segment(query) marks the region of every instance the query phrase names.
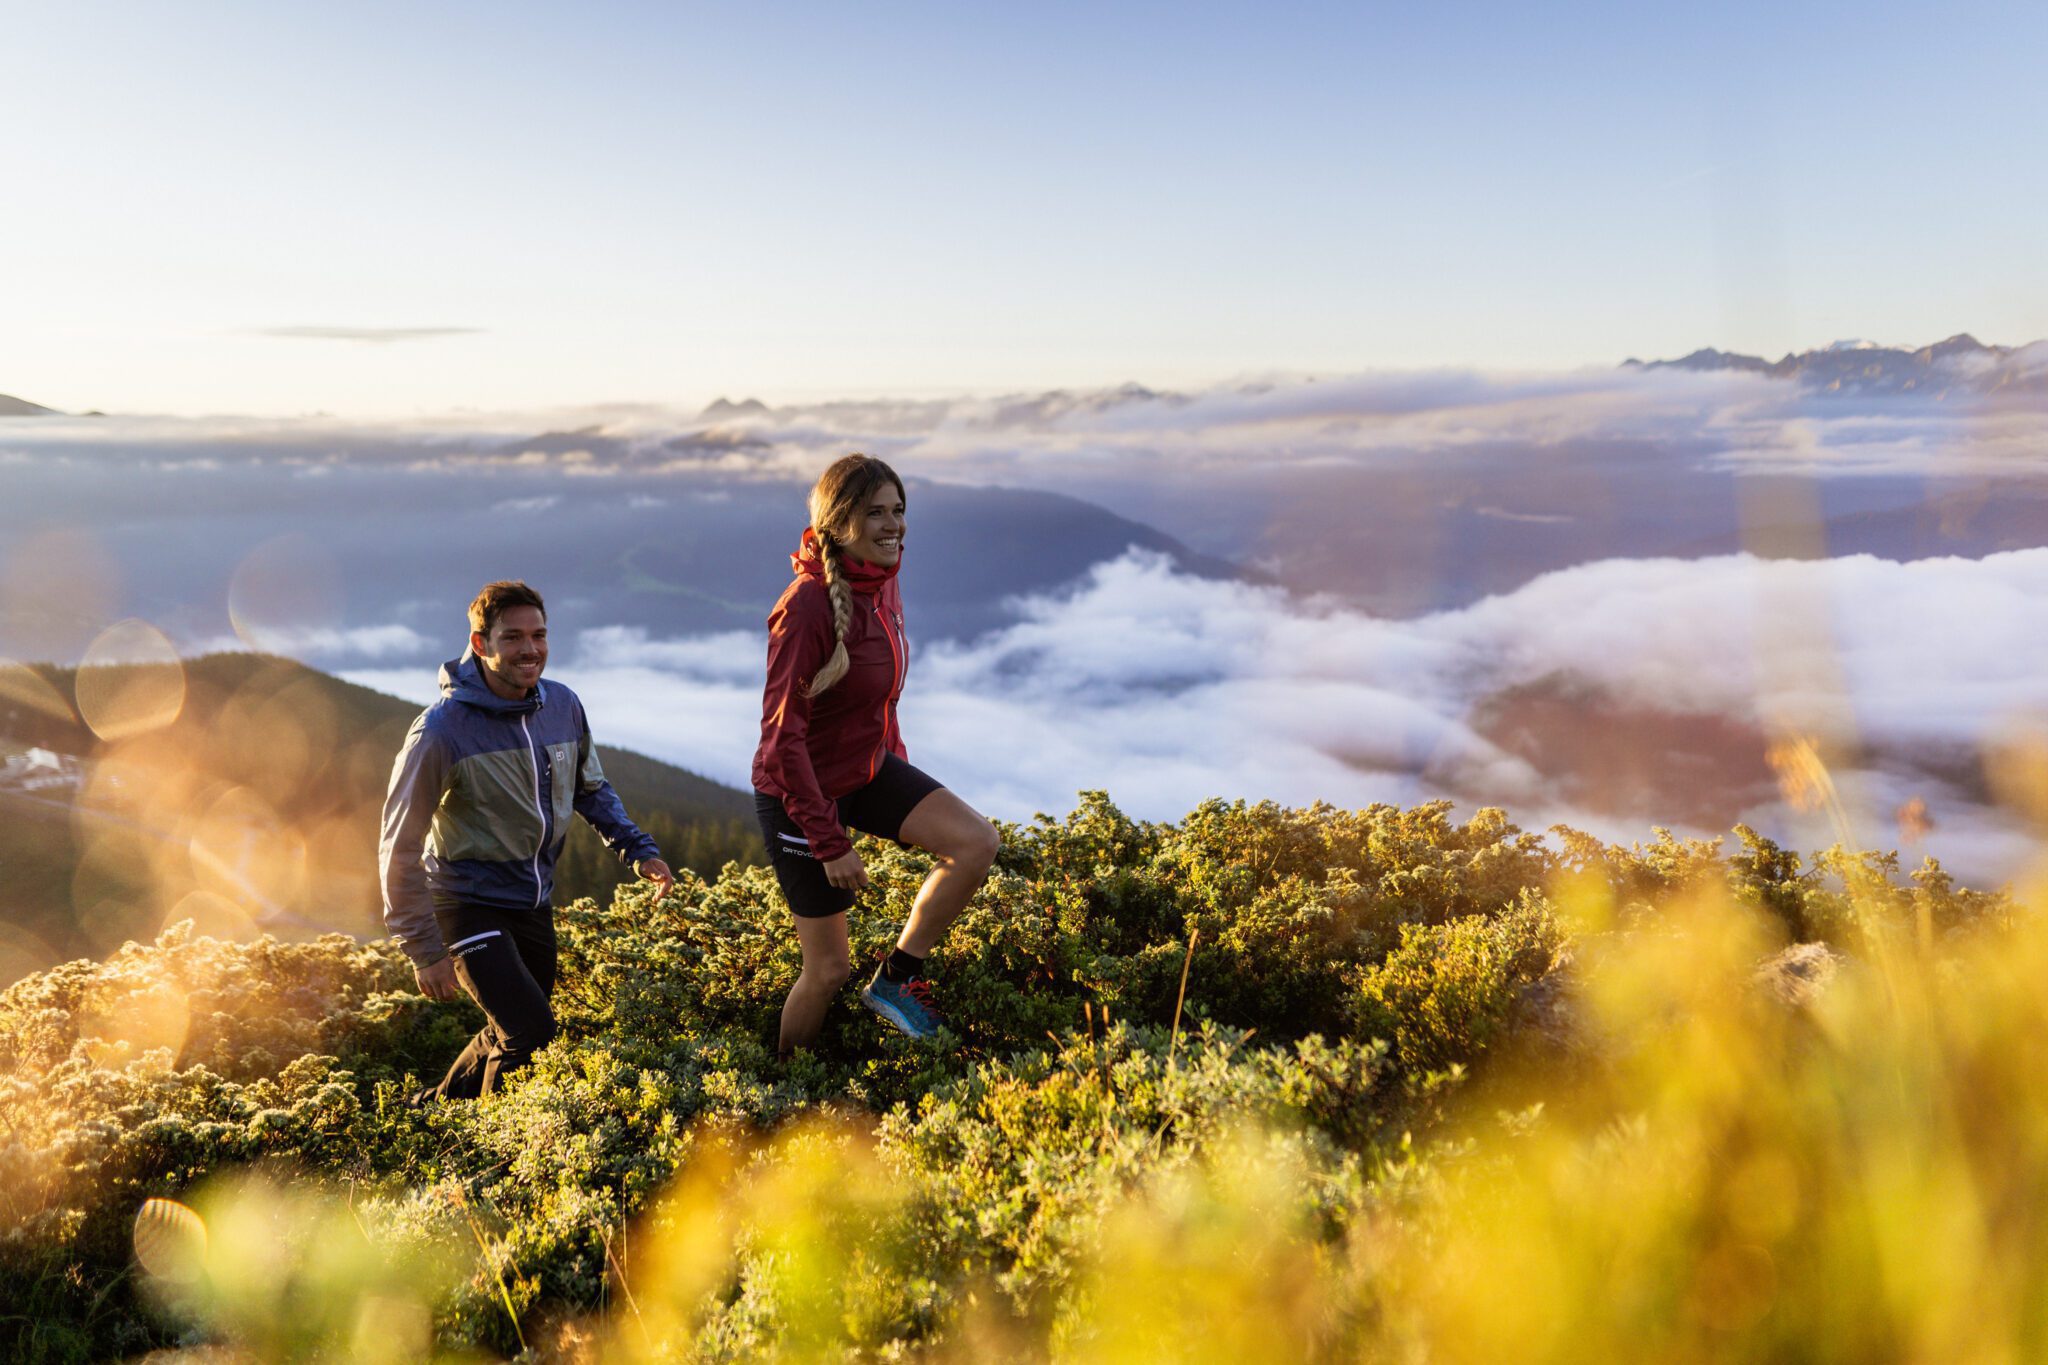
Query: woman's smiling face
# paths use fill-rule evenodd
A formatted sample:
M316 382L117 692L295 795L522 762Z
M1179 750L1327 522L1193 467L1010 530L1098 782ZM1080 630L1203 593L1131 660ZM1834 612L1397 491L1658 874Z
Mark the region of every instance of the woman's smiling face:
M844 549L847 554L877 567L891 567L899 562L905 530L905 502L902 490L893 483L885 481L878 486L863 507L855 509L849 526L844 529Z

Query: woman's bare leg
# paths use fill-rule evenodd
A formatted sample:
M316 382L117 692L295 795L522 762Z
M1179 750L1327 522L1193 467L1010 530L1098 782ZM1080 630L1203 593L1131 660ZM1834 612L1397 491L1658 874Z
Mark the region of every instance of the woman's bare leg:
M798 981L791 989L781 1015L778 1052L785 1057L798 1048L807 1047L816 1039L833 998L850 976L847 916L843 913L825 917L794 917L802 953L802 967Z
M921 887L897 945L912 956L925 957L985 880L1001 844L992 824L943 787L924 797L904 820L899 833L901 841L927 850L937 862Z

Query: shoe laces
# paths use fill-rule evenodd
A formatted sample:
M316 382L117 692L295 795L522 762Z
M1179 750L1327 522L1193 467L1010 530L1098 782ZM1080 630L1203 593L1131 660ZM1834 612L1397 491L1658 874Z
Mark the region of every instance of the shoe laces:
M912 999L929 1013L938 1018L944 1018L944 1013L934 999L930 982L921 977L912 977L903 984L903 989Z

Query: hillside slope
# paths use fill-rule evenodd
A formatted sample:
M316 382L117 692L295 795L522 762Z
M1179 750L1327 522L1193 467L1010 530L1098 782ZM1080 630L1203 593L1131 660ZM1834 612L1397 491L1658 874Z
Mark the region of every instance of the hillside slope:
M102 955L130 938L151 939L170 918L190 916L205 930L243 938L262 928L292 937L328 929L366 935L380 932L375 870L379 815L392 759L419 707L286 660L251 654L215 654L181 664L91 669L82 695L76 670L12 666L0 672L0 754L38 749L58 757L33 769L19 756L14 766L42 777L0 783L0 933L12 926L12 945L0 941L0 982L65 957ZM675 863L712 875L725 861L755 857L747 795L648 757L599 745L601 760L629 810ZM627 874L579 820L558 871L558 897L606 896Z
M19 398L0 393L0 417L11 416L32 416L55 415L55 410Z

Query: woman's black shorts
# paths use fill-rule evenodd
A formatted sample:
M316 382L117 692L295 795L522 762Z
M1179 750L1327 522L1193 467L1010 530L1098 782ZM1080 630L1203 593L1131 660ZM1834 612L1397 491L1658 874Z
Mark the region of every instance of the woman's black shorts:
M789 816L780 798L757 790L755 808L769 859L792 912L800 917L821 918L845 912L854 901L854 891L831 885L798 824ZM903 759L889 753L874 778L855 791L836 800L840 823L857 831L898 842L903 821L924 798L944 785Z

